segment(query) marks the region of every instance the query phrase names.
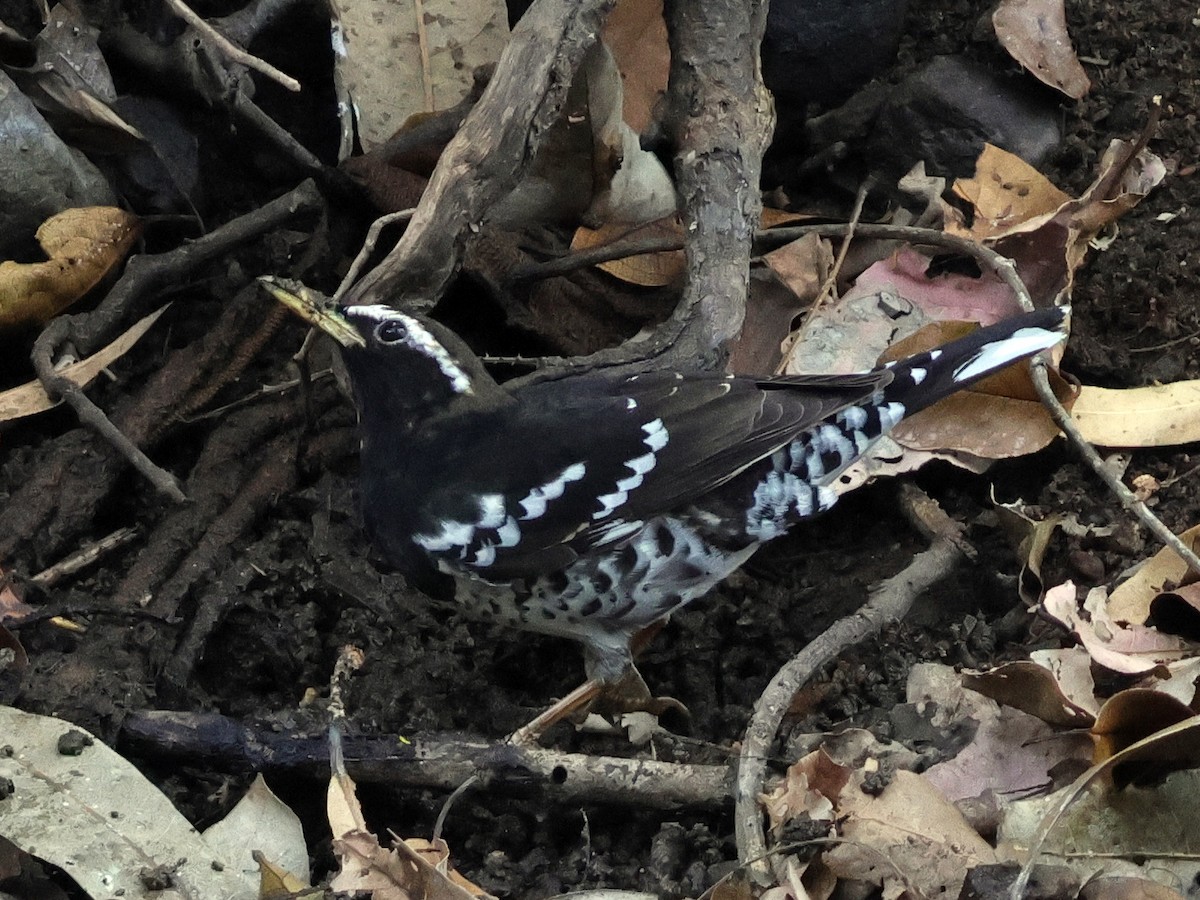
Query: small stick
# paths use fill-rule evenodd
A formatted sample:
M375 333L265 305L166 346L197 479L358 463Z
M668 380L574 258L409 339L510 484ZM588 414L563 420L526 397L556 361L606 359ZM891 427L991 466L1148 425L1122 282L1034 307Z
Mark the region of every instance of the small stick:
M869 180L863 183L857 193L854 206L836 259L819 290L816 297L810 305L793 339L797 343L801 342L812 323L817 312L824 303L827 297L832 297L837 278L843 266L856 229L859 225L862 212L871 184Z
M300 82L261 59L250 54L238 47L204 20L181 0L165 0L173 11L193 28L209 40L227 57L231 60L259 72L275 81L287 89L296 92L301 90Z
M383 228L396 221L408 221L416 211L414 207L384 215L376 219L370 227L366 239L346 275L333 295L335 305L357 280L363 267L374 250Z
M84 545L81 549L30 578L30 582L41 588L48 588L63 578L73 574L95 562L108 553L131 542L140 533L137 527L124 527L94 542Z
M765 780L769 752L780 724L796 693L815 673L845 650L880 632L888 624L902 619L922 592L945 577L963 559L961 527L943 511L937 503L913 485L906 485L901 491L901 503L912 524L933 541L929 548L917 554L905 569L873 587L867 602L851 615L842 618L806 646L777 672L757 701L743 739L734 788L736 839L739 861L757 875L769 878L768 855L759 799Z

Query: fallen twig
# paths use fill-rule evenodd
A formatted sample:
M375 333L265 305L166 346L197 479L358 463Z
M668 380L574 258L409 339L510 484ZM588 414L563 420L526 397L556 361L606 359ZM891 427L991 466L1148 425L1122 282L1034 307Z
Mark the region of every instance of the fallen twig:
M94 563L107 554L129 543L139 535L139 529L135 527L121 528L98 540L87 544L71 555L30 578L30 583L44 589Z
M300 82L261 59L248 53L236 45L203 19L181 0L165 0L172 10L200 35L209 41L230 60L259 72L291 91L296 92L301 89Z
M770 749L783 717L795 694L812 676L844 650L880 632L888 624L903 619L920 593L944 578L963 557L961 527L930 498L913 485L902 486L902 506L915 526L932 540L929 548L916 555L904 570L872 588L869 600L852 615L842 618L804 648L777 672L756 703L742 743L734 789L735 809L735 830L739 859L754 874L769 879L771 875L759 796L763 792Z
M718 809L729 803L731 768L724 766L679 764L654 761L564 753L538 748L517 747L455 736L434 734L405 736L402 741L395 735L343 736L347 772L359 783L392 784L451 791L476 774L487 788L518 796L533 795L564 804L599 803L654 809ZM324 732L313 735L242 724L217 714L156 711L130 713L123 722L121 738L132 750L161 759L185 760L226 771L287 770L322 778L329 773L329 748Z

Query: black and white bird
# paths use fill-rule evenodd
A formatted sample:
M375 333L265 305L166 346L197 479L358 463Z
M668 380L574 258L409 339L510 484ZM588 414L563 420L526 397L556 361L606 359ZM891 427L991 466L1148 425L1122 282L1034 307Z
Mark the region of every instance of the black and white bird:
M834 480L904 417L1064 339L1066 308L1041 309L977 331L931 351L859 375L751 377L661 370L631 376L589 372L510 389L494 380L464 341L436 321L376 305L322 311L311 301L269 283L271 293L339 340L361 420L361 506L368 534L385 557L420 586L442 579L464 610L477 617L582 642L592 679L614 681L631 667L631 636L701 596L748 560L761 545L835 504Z

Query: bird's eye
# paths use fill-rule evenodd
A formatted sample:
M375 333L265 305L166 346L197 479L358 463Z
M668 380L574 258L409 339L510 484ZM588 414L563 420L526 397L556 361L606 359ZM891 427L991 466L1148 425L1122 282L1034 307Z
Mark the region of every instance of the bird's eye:
M409 335L406 326L400 321L393 319L382 321L375 329L375 337L380 343L387 344L392 344L402 341Z

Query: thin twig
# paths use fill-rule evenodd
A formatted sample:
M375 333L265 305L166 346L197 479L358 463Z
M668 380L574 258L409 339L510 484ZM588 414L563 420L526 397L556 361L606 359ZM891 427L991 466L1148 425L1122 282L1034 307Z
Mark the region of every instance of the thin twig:
M793 337L793 341L797 344L802 342L818 311L824 304L827 297L832 297L838 276L842 269L856 229L859 225L863 208L872 182L868 179L860 187L857 193L854 206L843 237L837 257Z
M42 588L50 587L63 578L73 574L92 564L108 553L132 541L140 533L137 527L126 527L117 530L103 538L87 544L74 553L30 578L30 582Z
M296 92L301 91L301 85L297 80L257 57L250 54L238 47L204 20L181 0L165 0L171 9L194 29L206 38L230 60L259 72L275 81L287 89Z
M735 830L739 859L754 874L768 880L768 855L759 798L763 789L770 750L783 717L796 693L813 675L847 648L881 632L887 624L903 619L920 593L944 578L963 558L961 528L932 499L910 484L902 488L901 501L915 527L933 538L929 548L916 555L906 569L873 587L869 600L854 614L842 618L804 648L777 672L756 703L742 744L734 790L735 806Z
M1126 510L1134 514L1145 527L1185 562L1192 571L1200 575L1200 557L1162 522L1120 479L1105 463L1093 446L1087 442L1071 417L1055 395L1049 383L1046 362L1039 358L1032 362L1033 383L1040 399L1052 418L1078 452L1081 457L1112 492Z
M383 215L376 219L370 227L362 246L345 276L333 296L332 302L336 305L341 298L358 279L362 269L375 250L379 237L384 227L398 221L409 221L415 212L415 207Z

